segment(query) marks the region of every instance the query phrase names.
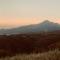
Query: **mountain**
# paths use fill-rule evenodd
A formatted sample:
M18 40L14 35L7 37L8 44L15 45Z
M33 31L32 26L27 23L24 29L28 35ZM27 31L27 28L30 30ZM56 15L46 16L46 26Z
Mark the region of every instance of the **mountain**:
M60 25L56 23L48 21L49 20L45 20L44 22L37 24L25 26L20 27L11 29L0 29L0 34L3 34L1 35L6 34L18 34L31 33L35 33L39 32L37 33L42 32L53 31L60 30Z

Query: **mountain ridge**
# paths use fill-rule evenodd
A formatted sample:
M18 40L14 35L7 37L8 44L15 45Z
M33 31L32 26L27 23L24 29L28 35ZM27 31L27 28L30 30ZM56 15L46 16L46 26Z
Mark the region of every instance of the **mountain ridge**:
M56 23L46 20L42 22L42 23L30 25L19 27L10 29L6 29L0 30L0 34L18 34L31 33L42 32L46 32L51 31L60 30L60 24Z

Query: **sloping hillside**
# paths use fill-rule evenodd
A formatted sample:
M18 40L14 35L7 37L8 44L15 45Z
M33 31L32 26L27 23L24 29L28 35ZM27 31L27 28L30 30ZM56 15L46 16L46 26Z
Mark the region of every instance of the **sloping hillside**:
M48 31L53 31L60 30L60 24L56 23L46 20L47 21L43 21L42 23L30 25L24 26L19 27L10 29L0 29L0 35L9 34L9 35L12 34L20 34L18 33L23 34L36 33Z
M45 52L49 50L50 49L60 48L60 31L56 31L52 32L44 32L40 33L28 34L23 34L9 35L10 36L6 35L0 35L0 56L2 56L5 55L3 56L10 55L15 55L17 52L17 54L22 53L32 53ZM58 43L59 43L59 44L58 45Z

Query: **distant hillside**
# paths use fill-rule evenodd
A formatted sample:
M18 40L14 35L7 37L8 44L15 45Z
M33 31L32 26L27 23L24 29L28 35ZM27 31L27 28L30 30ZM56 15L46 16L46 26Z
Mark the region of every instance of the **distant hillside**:
M60 25L56 23L51 22L47 20L39 24L32 25L24 26L16 28L10 29L2 29L0 30L0 34L20 34L31 33L35 33L44 32L53 31L60 30Z
M41 33L27 34L17 34L6 36L8 35L0 35L0 56L13 55L15 55L17 52L17 54L22 53L27 53L25 54L30 53L32 53L45 52L51 49L59 48L60 50L60 31L55 31L53 32L45 32Z

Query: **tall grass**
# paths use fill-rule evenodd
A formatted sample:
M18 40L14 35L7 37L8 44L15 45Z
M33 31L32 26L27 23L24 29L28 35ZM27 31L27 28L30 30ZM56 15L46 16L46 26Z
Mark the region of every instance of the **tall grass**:
M12 57L8 57L2 58L0 60L60 60L60 51L59 50L56 50L47 52L43 53L33 54L24 54L20 55L22 54L18 55Z

